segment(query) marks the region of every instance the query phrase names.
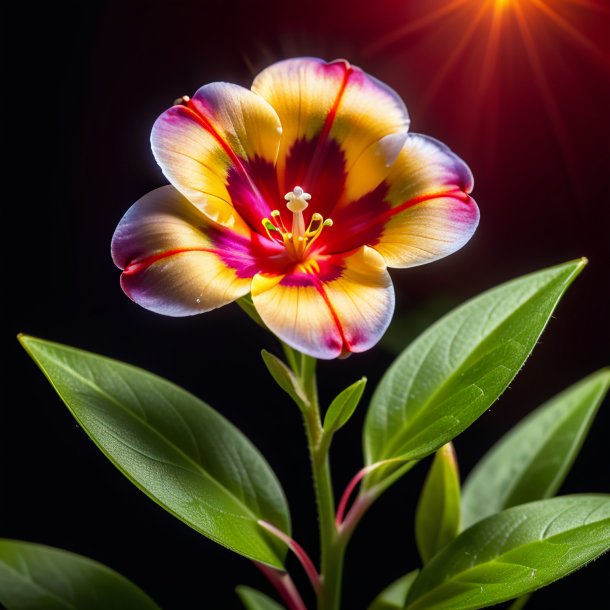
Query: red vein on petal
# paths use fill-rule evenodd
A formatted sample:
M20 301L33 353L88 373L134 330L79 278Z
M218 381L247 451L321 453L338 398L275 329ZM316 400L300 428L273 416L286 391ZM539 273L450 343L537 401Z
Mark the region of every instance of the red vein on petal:
M193 108L193 103L190 99L187 106L183 105L178 106L183 112L187 112L193 119L207 131L208 131L219 144L236 168L243 176L246 179L252 190L261 200L265 201L257 186L253 182L248 172L244 166L241 159L237 155L225 139L221 135L208 118L200 113L196 108Z
M330 312L343 344L342 352L346 351L351 352L351 346L346 337L343 327L335 310L322 284L316 277L312 278L314 286L326 304Z
M325 143L331 130L337 114L338 108L342 99L350 77L353 72L353 69L348 62L342 62L345 70L343 78L336 97L330 110L325 119L325 122L320 137L318 146Z
M309 166L304 183L310 188L312 184L317 178L323 159L322 152L325 146L336 117L340 103L343 97L350 77L354 70L347 61L343 61L344 73L343 78L334 101L325 119L323 127L318 138L318 141Z
M455 190L432 193L418 196L408 200L386 211L382 216L392 217L397 214L420 203L439 198L451 198L459 200L465 203L470 200L470 196L466 193L456 188Z
M218 251L210 248L184 248L180 249L168 250L164 252L139 259L134 260L127 264L123 271L123 275L132 275L145 270L158 261L179 254L189 252L206 252L216 254L218 254Z
M199 124L214 137L234 164L244 170L241 161L223 137L219 133L208 118L199 113L197 110L192 107L192 100L189 100L188 106L182 105L177 107L181 110L188 113Z

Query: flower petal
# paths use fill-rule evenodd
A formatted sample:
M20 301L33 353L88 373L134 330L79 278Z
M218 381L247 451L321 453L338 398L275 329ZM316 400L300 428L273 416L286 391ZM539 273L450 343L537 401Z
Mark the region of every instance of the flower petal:
M364 247L343 257L327 257L302 265L289 274L283 275L261 274L254 276L252 283L252 296L255 307L263 320L272 331L290 346L316 358L331 359L347 353L365 351L377 343L389 325L394 310L394 291L382 257L372 249Z
M286 192L298 184L311 193L314 201L321 196L316 190L318 173L325 167L327 151L334 144L339 144L344 156L344 170L347 176L345 187L347 199L354 199L368 192L383 180L400 149L409 125L409 118L403 102L393 90L344 60L329 63L313 58L288 59L274 64L259 74L254 81L251 89L267 100L279 115L283 129L282 139L278 159L278 174L281 190ZM294 147L303 149L308 158L303 160ZM318 208L316 203L316 209L325 216L332 211Z
M183 316L205 312L231 302L249 292L252 275L260 270L251 254L243 248L244 237L226 230L220 231L208 225L204 215L170 185L149 192L129 209L117 227L112 242L113 261L124 271L121 277L121 285L128 296L143 307L164 315Z
M477 205L469 195L473 187L473 178L468 166L446 146L433 138L411 133L386 180L389 189L385 199L392 207L387 213L387 221L375 247L390 267L411 267L434 261L455 252L467 243L478 225L479 213Z
M245 88L226 83L214 83L201 87L193 98L164 112L157 120L153 128L151 140L154 155L169 181L211 220L238 231L244 231L245 227L242 218L257 230L260 225L260 219L269 214L269 206L249 176L248 165L259 163L273 167L280 143L281 125L277 114L265 100Z

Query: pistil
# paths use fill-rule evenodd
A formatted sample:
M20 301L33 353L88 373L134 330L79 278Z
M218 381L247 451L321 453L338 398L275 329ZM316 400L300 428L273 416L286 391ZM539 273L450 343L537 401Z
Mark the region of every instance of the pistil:
M324 228L333 224L331 219L325 219L318 213L314 213L311 217L309 224L306 229L303 212L308 206L311 195L307 193L299 186L295 186L293 190L285 195L286 206L293 215L291 231L290 233L284 224L279 210L272 210L271 219L263 218L262 223L270 239L283 244L295 260L301 261L305 259L307 253L311 246L319 236Z

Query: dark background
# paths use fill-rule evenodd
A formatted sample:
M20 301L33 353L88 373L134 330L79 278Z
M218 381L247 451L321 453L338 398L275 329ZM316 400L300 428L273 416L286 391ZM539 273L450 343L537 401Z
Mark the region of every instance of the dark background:
M367 397L393 356L392 349L456 303L513 276L584 255L591 261L565 298L530 361L501 401L455 442L463 474L507 428L548 397L610 361L609 311L610 13L604 0L556 0L550 13L539 0L515 0L494 18L493 2L482 0L349 1L311 0L305 3L212 1L56 3L41 9L26 5L4 11L2 146L5 159L3 200L5 344L9 365L0 424L1 479L0 534L66 548L100 560L134 580L168 610L194 608L237 609L233 586L242 582L270 591L249 562L208 541L156 506L117 473L79 428L13 337L22 331L116 357L163 375L195 392L233 421L262 449L284 485L292 509L295 537L315 556L317 544L309 471L298 413L278 390L273 392L258 354L261 347L277 347L234 306L191 319L163 318L137 307L123 295L108 251L112 232L130 203L165 181L150 152L148 138L154 118L177 98L210 81L225 80L248 86L254 73L272 61L293 55L342 56L393 86L407 102L414 129L445 141L472 166L482 218L478 233L462 252L430 266L395 272L398 329L390 341L366 354L320 365L322 398L326 399L365 373L370 379ZM353 539L347 564L344 608L361 610L381 587L416 565L412 531L413 509L428 464L419 466L372 508ZM606 403L562 492L609 491L608 434L610 419ZM604 595L607 558L532 597L531 610L553 607L575 594L592 608L596 594ZM364 406L337 440L333 456L337 494L361 465L360 436Z

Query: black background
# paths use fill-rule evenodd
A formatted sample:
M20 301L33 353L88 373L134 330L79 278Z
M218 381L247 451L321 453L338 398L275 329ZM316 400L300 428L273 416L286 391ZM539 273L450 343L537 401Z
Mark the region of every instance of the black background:
M149 130L156 116L176 98L216 79L248 85L254 73L272 61L294 55L343 56L390 84L402 94L411 112L413 129L445 141L472 166L482 218L477 235L463 251L434 265L396 272L397 315L406 319L410 334L449 306L516 275L586 254L591 262L564 300L530 361L504 397L455 443L463 474L511 424L551 395L608 362L610 308L608 222L610 163L609 14L602 2L565 1L554 4L572 30L527 8L537 59L527 54L513 15L506 15L497 54L490 55L487 21L466 41L473 1L431 22L432 10L451 2L378 0L374 3L312 0L305 3L214 1L57 3L42 9L25 5L4 12L2 143L5 158L3 203L5 340L8 363L0 425L1 478L0 535L63 547L100 560L134 580L167 609L240 607L231 590L240 582L268 590L262 578L247 561L206 540L156 506L114 470L77 425L13 338L21 331L99 352L153 370L199 395L233 421L261 448L283 483L292 509L295 538L316 556L316 528L308 465L298 413L271 384L258 355L261 347L278 348L234 306L190 319L167 319L138 308L122 294L108 251L112 232L128 205L165 181L148 148ZM353 539L347 564L344 608L362 609L382 586L416 565L412 531L414 505L427 468L421 464L370 511ZM562 492L609 491L608 453L609 405L605 405ZM365 354L320 365L322 399L327 399L365 373L370 379L367 397L394 355L382 345ZM532 597L532 610L552 607L577 594L589 609L606 588L607 558ZM337 494L361 465L360 436L364 407L337 438L333 454ZM400 37L386 38L403 23L412 25ZM303 591L307 590L298 567L291 562Z

